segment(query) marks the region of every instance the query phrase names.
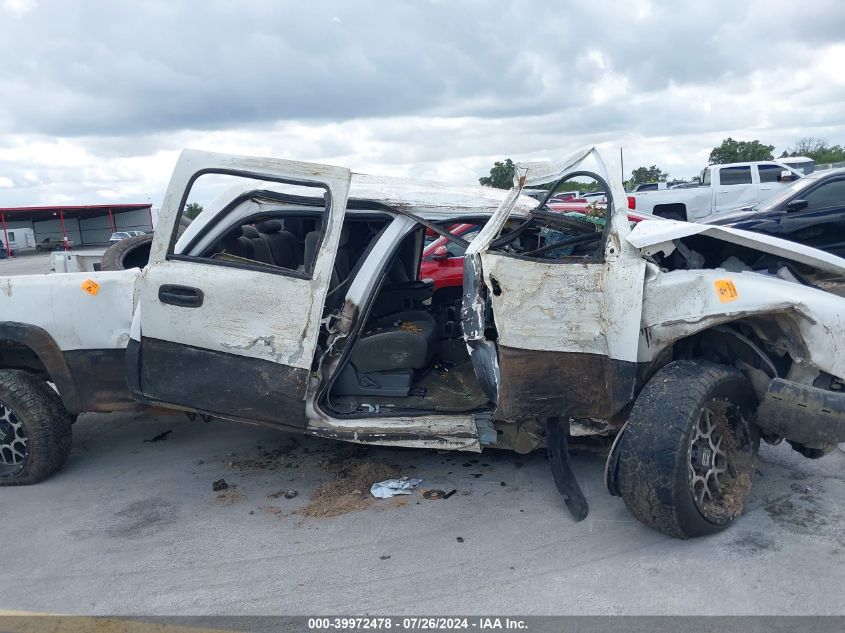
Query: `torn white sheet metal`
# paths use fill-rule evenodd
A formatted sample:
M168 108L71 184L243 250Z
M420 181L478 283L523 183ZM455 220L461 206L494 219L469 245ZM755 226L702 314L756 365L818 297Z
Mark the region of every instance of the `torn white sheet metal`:
M671 241L694 235L703 235L781 257L788 260L808 265L822 271L837 274L845 274L845 259L805 245L766 235L729 227L708 225L669 220L657 221L644 221L639 223L626 238L627 242L649 255L659 252L670 254L675 248Z
M377 498L391 498L398 495L410 495L422 483L422 479L413 479L406 477L395 479L390 479L372 484L370 491L373 496Z
M512 212L521 196L521 187L515 185L507 194L491 217L465 251L465 256L473 256L477 253L481 252L488 247L490 242L498 236L502 228ZM536 208L536 200L534 206Z
M627 195L618 176L613 174L599 151L594 146L580 149L562 160L553 162L529 162L516 164L517 170L524 172L524 186L527 187L555 182L567 174L585 169L584 163L591 157L596 163L594 171L605 180L613 201L613 208L610 212L611 229L608 238L608 248L605 256L612 259L619 255L623 250L627 251L629 247L624 241L624 237L630 232L630 225L628 220Z
M649 265L649 273L646 277L641 324L639 362L652 361L664 349L678 340L719 324L757 317L768 319L782 317L785 323L792 323L792 336L779 343L789 347L790 353L797 362L807 362L840 378L845 378L845 340L841 337L845 327L845 299L824 291L755 272L729 273L723 270L682 270L660 273L654 265Z
M556 181L569 172L576 171L578 166L588 157L592 155L596 158L602 176L611 183L606 167L594 147L588 147L575 152L565 159L556 163L544 162L533 162L519 163L515 166L514 185L486 225L482 229L466 251L467 255L484 252L499 234L506 221L510 217L523 188L535 185L546 184ZM627 201L623 190L620 199ZM612 193L615 200L617 196L615 188Z
M516 165L519 175L515 177L515 186L519 177L523 178L523 187L530 187L550 183L556 181L565 173L571 171L596 149L592 146L587 146L573 152L568 156L558 161L539 161L521 162Z
M521 349L602 354L618 360L635 361L638 351L638 334L645 263L638 251L619 239L629 231L626 194L594 147L582 149L557 163L528 163L518 165L518 184L533 185L556 181L569 173L581 171L583 162L591 156L596 162L595 172L610 186L613 199L613 213L605 247L605 262L561 261L541 261L509 256L488 251L489 245L499 233L507 218L507 207L503 205L469 246L467 257L480 253L484 282L490 292L500 345ZM484 304L476 302L463 308L480 314Z
M490 293L498 332L498 344L509 347L533 350L598 354L625 361L635 361L637 354L637 333L640 328L635 316L641 311L644 261L631 259L600 263L543 262L523 260L494 253L481 254L485 283L489 287L499 287L499 293Z

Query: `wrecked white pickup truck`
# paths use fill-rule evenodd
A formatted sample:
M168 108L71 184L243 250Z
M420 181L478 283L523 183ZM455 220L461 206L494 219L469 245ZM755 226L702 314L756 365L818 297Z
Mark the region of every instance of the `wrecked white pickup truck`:
M520 169L511 192L366 177L336 167L185 151L179 159L162 205L159 223L145 267L121 271L0 278L0 484L35 483L59 469L68 455L74 414L155 405L361 443L474 451L490 446L526 452L547 445L555 481L576 519L587 515L587 504L569 467L566 439L572 435L617 435L607 462L606 484L642 522L671 535L688 537L723 529L739 515L753 475L753 459L759 440L787 441L808 457L820 456L845 438L845 346L845 299L817 286L837 287L845 260L789 242L727 228L666 221L643 222L631 231L622 187L613 185L597 152L585 149L558 165L530 164ZM598 225L552 212L519 192L526 185L561 182L581 176L594 177L608 194L608 216ZM441 235L466 252L463 295L439 297L418 273L426 232ZM219 194L185 230L180 216L204 178ZM471 244L448 232L457 221L484 225ZM582 169L592 159L595 172Z

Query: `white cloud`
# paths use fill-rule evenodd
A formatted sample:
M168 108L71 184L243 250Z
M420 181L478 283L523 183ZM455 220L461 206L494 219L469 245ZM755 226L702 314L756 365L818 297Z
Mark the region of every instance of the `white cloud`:
M21 15L33 10L38 5L37 0L3 0L2 4L2 8L14 14Z
M331 1L308 4L151 1L130 5L102 0L50 2L49 11L23 0L3 0L2 9L15 12L16 20L0 20L0 160L5 204L32 204L60 200L79 202L160 200L179 150L184 147L320 161L372 172L474 183L497 158L557 158L577 146L595 143L607 148L615 160L624 146L626 170L655 163L676 176L691 176L703 166L711 148L727 136L775 144L778 152L807 134L845 143L845 14L834 0L799 5L783 0L678 4L597 0L560 10L540 1L498 6L494 12L484 1L396 3Z

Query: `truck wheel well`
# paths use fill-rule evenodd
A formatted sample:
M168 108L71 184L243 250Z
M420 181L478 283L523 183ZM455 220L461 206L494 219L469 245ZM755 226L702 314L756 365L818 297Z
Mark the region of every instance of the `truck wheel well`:
M668 219L687 221L687 213L686 206L681 203L675 203L671 204L656 205L652 212L656 216Z
M15 322L0 323L0 368L21 369L32 372L44 380L54 384L67 410L73 414L83 411L76 385L68 367L62 351L46 330L34 325Z
M773 377L786 375L793 360L788 354L776 354L767 341L760 337L755 328L745 322L735 322L727 324L715 326L675 342L672 355L676 359L702 359L723 364L734 365L740 361Z
M793 357L788 350L783 347L782 342L787 338L785 324L776 318L737 321L712 327L674 342L671 353L664 356L664 362L685 359L689 360L700 359L735 367L741 370L752 383L759 400L763 398L771 378L787 376L793 362Z
M42 375L45 379L49 379L49 373L43 362L34 350L27 346L17 342L8 340L0 340L0 367L11 369L20 369L27 370Z

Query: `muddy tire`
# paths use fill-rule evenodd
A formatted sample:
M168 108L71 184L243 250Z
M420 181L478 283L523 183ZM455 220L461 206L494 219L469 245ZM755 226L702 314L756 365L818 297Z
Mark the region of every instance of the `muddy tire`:
M2 369L0 373L0 486L33 484L45 479L59 470L65 462L70 452L72 439L71 418L56 392L38 376L25 371Z
M132 268L143 268L148 262L154 234L145 234L124 239L111 245L105 252L101 261L101 270L106 271L126 270ZM177 236L181 236L184 231L191 223L190 219L182 217L177 232Z
M705 361L674 361L659 371L644 388L634 404L624 433L620 439L618 481L619 491L629 511L644 524L673 537L688 538L719 532L729 526L741 514L746 496L751 487L755 457L759 439L756 429L750 423L756 403L751 386L743 374L734 368Z

